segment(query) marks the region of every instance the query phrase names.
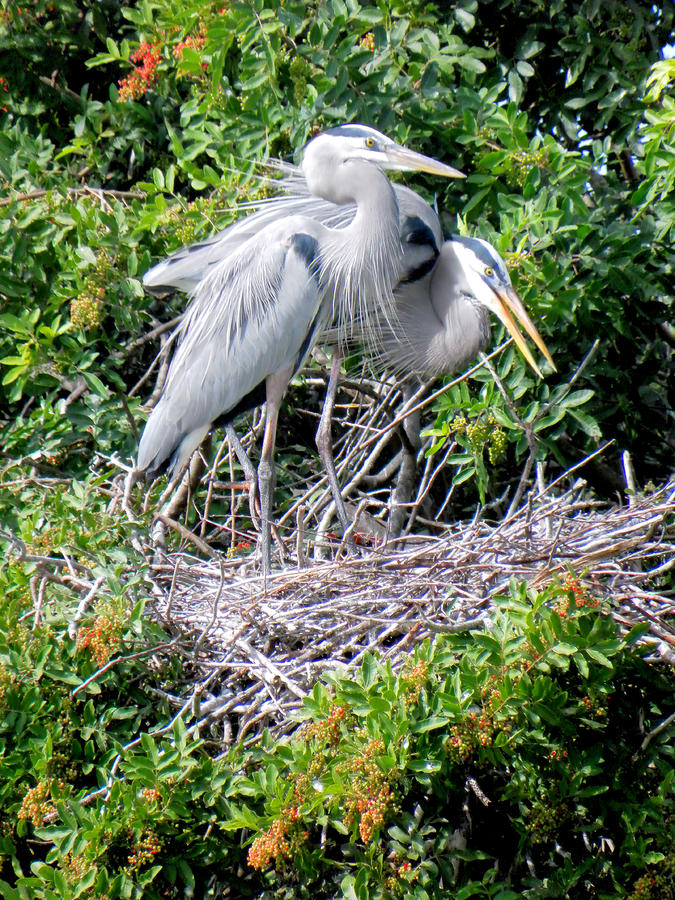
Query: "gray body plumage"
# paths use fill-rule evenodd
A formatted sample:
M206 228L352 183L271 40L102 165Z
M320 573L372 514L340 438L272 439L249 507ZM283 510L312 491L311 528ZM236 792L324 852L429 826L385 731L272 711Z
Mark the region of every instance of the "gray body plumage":
M273 373L285 369L297 370L302 363L317 329L321 330L330 314L330 307L322 303L323 295L318 268L318 242L308 231L316 229L316 223L298 218L273 223L243 245L239 251L212 268L200 284L181 328L180 339L161 398L148 420L139 448L137 463L139 469L153 471L173 455L172 468L179 469L207 432L212 422L223 419ZM234 287L243 281L244 290ZM251 405L262 401L255 396ZM204 309L211 311L207 320Z

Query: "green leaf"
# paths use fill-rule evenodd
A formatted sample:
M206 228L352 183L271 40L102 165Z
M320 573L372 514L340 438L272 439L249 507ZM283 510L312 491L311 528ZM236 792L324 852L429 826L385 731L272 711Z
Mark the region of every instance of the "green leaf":
M410 760L407 764L407 770L418 773L431 773L441 771L441 764L440 760L434 759L428 759L424 760Z
M464 55L459 57L457 61L461 67L467 71L477 74L483 74L486 70L485 64L480 60L468 55Z
M590 647L585 648L585 652L588 656L588 657L601 665L611 669L613 668L612 662L603 654L599 651Z
M562 406L569 407L577 407L582 405L589 401L595 394L595 391L588 389L580 390L574 391L569 394L560 401Z
M412 723L411 722L410 730L414 733L424 733L441 728L447 725L449 721L448 717L444 716L431 716L421 721Z
M30 324L10 313L2 313L0 316L0 325L18 334L29 336L32 334L32 328Z

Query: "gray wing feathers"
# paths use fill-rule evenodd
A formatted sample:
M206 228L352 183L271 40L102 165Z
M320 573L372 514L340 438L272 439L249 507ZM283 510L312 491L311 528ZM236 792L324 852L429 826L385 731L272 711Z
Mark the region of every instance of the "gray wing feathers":
M139 447L137 466L141 470L157 468L181 446L176 466L197 446L213 421L225 414L272 373L297 367L299 351L311 331L317 327L316 318L321 306L321 296L315 274L308 265L307 255L297 252L293 242L298 233L287 221L282 229L274 225L221 263L200 283L188 309L162 397L148 419ZM194 446L183 446L182 442L188 435L194 435Z

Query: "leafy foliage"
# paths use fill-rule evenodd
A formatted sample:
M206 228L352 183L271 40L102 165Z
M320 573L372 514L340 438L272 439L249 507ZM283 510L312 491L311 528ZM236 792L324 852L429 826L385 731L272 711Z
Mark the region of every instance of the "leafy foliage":
M135 646L156 646L158 636L142 619L140 606L118 622L121 662L89 679L96 661L88 641L68 641L64 606L57 606L42 626L31 631L21 624L22 597L15 595L3 623L2 663L2 848L7 862L0 883L6 898L101 897L219 896L227 884L233 897L257 897L264 889L278 896L405 897L482 896L630 896L669 896L644 890L652 878L672 890L672 843L675 830L672 725L656 728L672 707L672 680L634 647L635 631L625 639L571 575L562 584L534 597L517 586L499 603L485 631L446 636L422 645L397 673L367 656L354 678L336 674L305 701L302 727L288 740L263 739L262 744L212 759L185 711L173 717L153 700L147 673L128 653ZM86 635L94 634L105 611L98 610Z
M637 4L629 22L622 3L511 3L464 0L449 12L423 4L301 3L190 3L86 4L37 2L5 14L0 27L0 45L19 47L2 79L5 112L0 169L5 184L0 237L2 312L3 413L12 420L26 402L43 404L47 440L65 449L59 401L84 379L88 391L119 421L127 420L118 395L131 391L151 357L147 344L129 354L134 337L178 311L145 297L138 279L154 258L231 221L231 205L256 194L250 164L264 154L287 155L319 128L352 118L374 123L394 137L448 156L470 174L461 187L445 187L437 199L448 226L483 234L506 256L525 301L544 319L542 327L561 374L536 384L517 355L508 350L498 364L502 378L524 422L538 415L537 456L568 465L604 437L633 452L639 475L657 477L674 441L668 373L671 360L673 202L667 198L675 173L669 70L659 69L658 88L644 97L650 62L672 28L673 8ZM489 488L509 477L527 449L522 430L499 394L486 398L483 371L469 381L470 405L487 402L504 427L509 446ZM601 341L593 364L583 375L584 402L561 405L556 399L597 336ZM134 436L128 428L110 443L124 455L133 453ZM89 399L77 399L67 407L73 417L89 416ZM464 482L478 471L469 463L456 473ZM661 440L644 442L644 432L659 433Z
M496 243L552 351L558 372L537 383L510 345L493 361L508 401L483 367L447 392L431 428L437 449L456 441L448 457L460 508L516 483L526 454L566 466L608 439L631 451L640 477L660 478L670 468L675 437L672 408L675 71L657 52L672 38L673 4L588 0L459 0L454 4L369 0L206 2L29 0L4 5L0 20L0 413L3 427L0 516L8 557L0 566L0 889L7 898L218 896L227 884L231 896L439 896L439 883L458 896L668 896L673 894L672 726L645 743L645 736L672 711L672 688L588 601L567 588L527 599L520 588L504 601L486 634L450 636L419 649L410 665L396 673L367 658L358 677L319 685L305 708L307 722L294 738L215 756L221 743L193 731L189 712L170 710L165 695L180 675L163 633L143 616L143 567L129 530L108 506L109 456L132 456L157 345L142 336L181 311L183 298L146 298L139 278L157 258L232 221L237 204L263 195L257 164L265 155L289 156L316 130L348 120L363 120L468 172L461 186L416 180L414 186L437 203L447 229L480 234ZM72 637L70 628L85 593L77 573L100 585L100 594ZM64 564L63 578L44 581L35 557L48 554ZM286 458L301 471L309 451L293 444ZM603 491L615 487L604 470L588 473ZM573 374L597 339L595 354L573 385Z

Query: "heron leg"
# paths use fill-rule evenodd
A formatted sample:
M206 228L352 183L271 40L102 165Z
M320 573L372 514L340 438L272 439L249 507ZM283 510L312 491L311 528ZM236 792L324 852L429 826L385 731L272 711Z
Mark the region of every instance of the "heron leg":
M225 425L225 432L239 462L246 478L249 484L249 508L251 519L256 529L260 530L260 526L259 515L257 507L257 476L256 471L233 426L230 422Z
M417 410L407 415L402 424L401 431L402 457L397 482L392 495L392 505L389 523L389 538L396 538L400 536L409 513L409 506L417 475L417 454L421 445L419 434L421 426L420 421L420 412ZM407 381L402 388L404 402L408 401L414 392L414 385L411 381Z
M332 418L339 378L342 356L338 348L334 346L329 379L320 420L315 439L318 451L324 467L337 512L343 531L343 535L348 535L347 542L348 549L354 549L354 544L349 530L351 525L341 493L334 462L332 447Z
M274 486L274 457L276 433L280 405L283 395L293 373L293 369L289 368L268 376L266 380L266 392L265 429L257 476L260 505L262 561L262 571L265 578L269 575L271 567L271 515Z

